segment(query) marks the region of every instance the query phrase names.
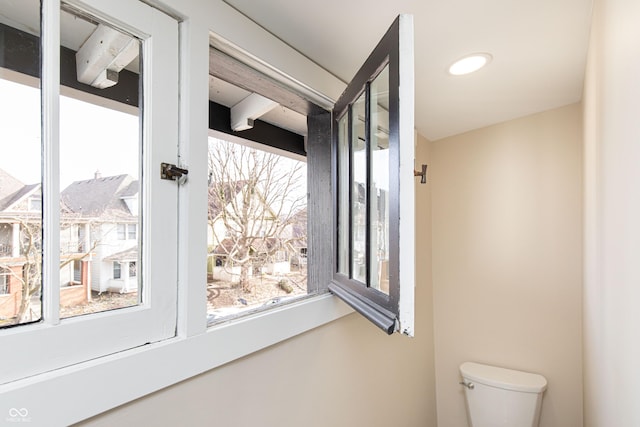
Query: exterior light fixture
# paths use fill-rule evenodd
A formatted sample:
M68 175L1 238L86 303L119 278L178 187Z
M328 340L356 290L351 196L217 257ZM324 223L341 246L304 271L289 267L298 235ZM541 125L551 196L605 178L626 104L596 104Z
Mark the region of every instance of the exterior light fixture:
M492 56L487 53L475 53L466 56L458 60L452 64L449 68L449 74L456 76L463 75L475 72L488 64L492 60Z

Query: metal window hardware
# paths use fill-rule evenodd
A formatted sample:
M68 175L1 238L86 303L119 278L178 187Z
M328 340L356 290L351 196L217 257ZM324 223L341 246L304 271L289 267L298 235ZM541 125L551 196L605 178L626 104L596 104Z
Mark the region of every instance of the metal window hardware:
M418 171L414 170L414 176L420 176L421 178L420 184L425 184L426 182L427 164L422 164L421 167L421 171Z
M468 382L462 381L458 383L468 388L469 390L473 390L475 387L474 383L470 382Z
M176 165L172 164L165 163L161 163L161 179L172 180L177 180L185 175L189 173L187 169L177 167Z

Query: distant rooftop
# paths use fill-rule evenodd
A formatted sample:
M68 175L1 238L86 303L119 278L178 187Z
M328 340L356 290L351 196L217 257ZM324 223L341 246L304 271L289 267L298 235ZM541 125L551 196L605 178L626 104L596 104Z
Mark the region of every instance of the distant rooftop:
M135 196L138 192L138 181L129 175L120 175L105 177L99 177L91 179L72 182L61 194L61 202L73 213L80 214L84 216L100 217L107 216L113 218L130 218L132 215L123 199Z

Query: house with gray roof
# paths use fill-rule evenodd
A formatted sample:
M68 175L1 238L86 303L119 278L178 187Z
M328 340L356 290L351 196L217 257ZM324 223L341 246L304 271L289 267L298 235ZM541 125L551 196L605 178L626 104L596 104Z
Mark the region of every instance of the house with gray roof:
M138 218L139 210L139 181L127 174L103 177L97 171L93 179L75 181L61 192L61 203L67 211L66 216L71 221L70 228L73 228L73 223L84 226L83 238L91 249L92 256L91 285L93 290L99 292L130 292L137 291L138 236L139 230Z
M37 297L40 291L41 274L39 273L41 262L42 197L40 184L25 184L0 168L0 319L12 319L23 304L22 297L26 291L30 297ZM64 226L61 234L60 271L60 301L63 306L84 303L91 299L88 273L91 255L86 246L79 243L85 227L70 216L69 211L62 206L61 217Z
M23 268L33 258L34 251L28 252L30 242L39 248L40 242L38 230L40 229L41 195L41 188L39 184L27 185L0 168L0 319L14 317L19 308L23 289L29 285L29 280L23 280ZM36 233L26 233L27 228ZM31 241L27 242L27 236L31 236Z
M91 291L132 292L137 291L139 182L128 175L102 177L97 172L93 179L75 181L60 194L60 271L61 305L74 305L88 302L91 298ZM0 319L14 317L20 306L21 297L25 291L31 293L40 288L39 283L27 283L41 278L40 274L25 276L24 271L27 265L41 266L41 244L42 200L40 184L25 184L0 168ZM36 277L29 280L24 277Z

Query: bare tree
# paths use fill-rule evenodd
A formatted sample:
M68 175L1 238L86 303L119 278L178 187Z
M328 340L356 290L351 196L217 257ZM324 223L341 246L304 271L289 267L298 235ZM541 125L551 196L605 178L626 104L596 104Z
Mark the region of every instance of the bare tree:
M41 225L39 221L26 221L23 219L19 219L20 228L20 252L24 254L25 262L17 272L15 268L9 269L11 274L22 286L19 306L15 320L16 324L30 320L31 312L31 300L33 295L40 291L42 274L41 271L42 262L41 241Z
M19 224L19 232L20 256L18 260L14 259L12 263L0 262L0 272L7 275L20 284L20 300L14 323L19 324L32 320L32 298L40 292L42 283L42 229L40 220L27 215L20 217L15 217L8 222ZM96 247L97 242L93 242L90 248L86 248L82 250L67 248L61 253L60 270L74 261L80 261L88 257ZM61 228L69 227L75 221L67 216L61 222Z
M281 156L220 140L214 140L209 143L209 173L210 177L208 218L209 224L214 240L214 250L226 256L226 266L240 266L239 285L247 292L251 291L248 279L250 268L271 257L279 250L286 250L292 237L286 233L296 213L306 207L306 193L304 183L304 164L300 162L283 162ZM223 227L215 227L219 222Z

